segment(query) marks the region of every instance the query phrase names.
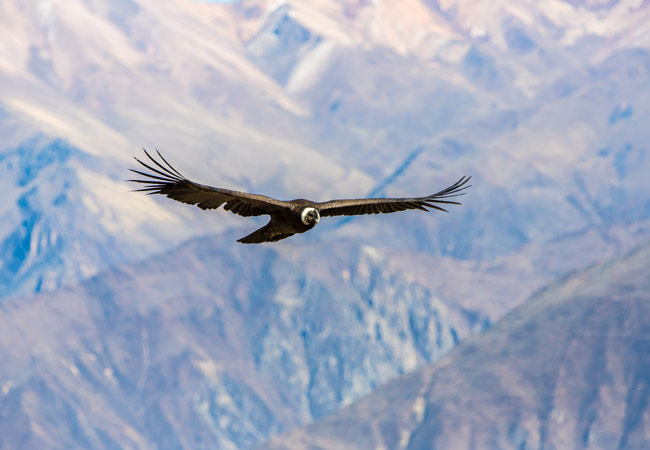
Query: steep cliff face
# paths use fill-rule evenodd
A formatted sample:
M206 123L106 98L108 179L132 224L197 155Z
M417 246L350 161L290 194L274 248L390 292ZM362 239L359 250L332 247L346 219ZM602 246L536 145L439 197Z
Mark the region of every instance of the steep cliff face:
M262 448L286 449L315 448L514 448L644 448L648 446L648 417L650 346L648 338L650 331L650 246L645 246L620 259L585 270L542 290L483 334L467 340L438 362L388 383L358 402L307 427L276 438Z

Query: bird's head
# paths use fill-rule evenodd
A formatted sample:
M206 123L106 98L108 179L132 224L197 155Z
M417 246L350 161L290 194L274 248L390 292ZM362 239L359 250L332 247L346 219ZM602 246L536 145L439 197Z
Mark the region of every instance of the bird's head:
M311 207L303 208L301 215L301 219L302 223L308 226L314 226L319 222L320 218L320 214L316 209Z

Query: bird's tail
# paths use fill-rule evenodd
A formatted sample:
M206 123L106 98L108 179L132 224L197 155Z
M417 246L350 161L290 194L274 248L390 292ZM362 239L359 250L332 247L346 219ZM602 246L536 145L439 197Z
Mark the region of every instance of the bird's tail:
M274 232L273 228L268 223L267 225L242 238L237 241L238 242L246 244L254 244L266 242L274 242L291 236L296 233L280 233Z

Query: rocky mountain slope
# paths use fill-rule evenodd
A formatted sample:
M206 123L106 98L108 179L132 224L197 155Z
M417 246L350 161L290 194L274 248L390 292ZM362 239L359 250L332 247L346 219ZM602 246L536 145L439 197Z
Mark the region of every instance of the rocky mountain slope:
M329 449L424 448L488 448L517 449L539 448L640 449L648 446L648 415L650 348L650 246L646 245L624 257L575 274L540 291L481 335L467 340L438 362L392 381L358 402L305 428L275 438L262 448L276 449L325 448Z
M78 286L27 298L5 299L0 306L0 431L2 448L146 447L157 448L246 448L288 428L311 422L370 392L375 386L442 356L460 340L489 326L488 302L476 297L462 304L442 294L441 279L406 271L398 261L410 255L386 254L370 246L354 252L346 241L328 248L332 259L315 258L319 246L295 246L282 250L238 246L222 250L223 241L234 237L229 234L194 240L165 255L96 275ZM506 289L516 281L496 274L488 282L497 290ZM383 257L396 260L392 267L384 267ZM472 273L459 265L459 277Z

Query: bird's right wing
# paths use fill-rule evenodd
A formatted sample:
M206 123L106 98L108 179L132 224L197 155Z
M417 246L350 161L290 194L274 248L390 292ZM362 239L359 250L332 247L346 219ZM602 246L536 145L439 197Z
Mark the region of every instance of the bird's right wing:
M358 215L369 214L389 213L401 211L409 209L417 209L425 211L430 208L446 212L448 212L443 208L435 204L451 204L460 205L461 203L447 199L459 196L464 194L463 190L467 189L471 185L467 185L471 177L461 177L457 182L440 192L423 197L405 198L376 198L354 199L334 200L318 204L320 216Z
M161 154L157 152L162 161L160 162L151 157L148 152L144 150L147 157L152 161L148 164L136 158L140 164L153 173L148 173L133 169L128 169L133 172L146 178L127 181L145 184L145 188L135 190L143 191L149 194L161 194L178 201L189 204L196 205L202 209L215 209L223 205L226 210L242 216L255 216L269 214L289 206L287 202L280 201L263 195L253 194L208 186L196 183L189 180L182 175L167 162Z

